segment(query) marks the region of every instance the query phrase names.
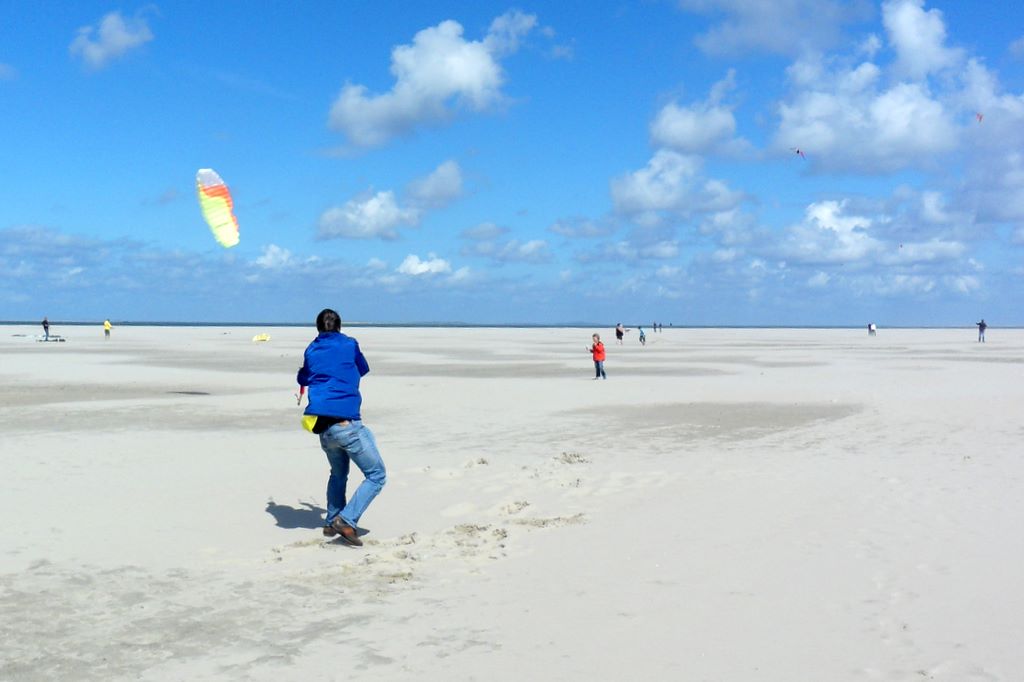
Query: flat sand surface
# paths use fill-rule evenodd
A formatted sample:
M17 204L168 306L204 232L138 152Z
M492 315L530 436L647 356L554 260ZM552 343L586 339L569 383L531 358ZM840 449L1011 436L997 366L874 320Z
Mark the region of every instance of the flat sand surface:
M328 465L315 437L300 429L292 382L313 329L116 327L108 342L99 327L54 327L67 343L36 343L37 328L0 326L0 680L405 680L1020 681L1024 674L1024 331L990 329L988 344L976 344L973 330L882 330L873 338L860 330L665 330L640 347L634 330L620 348L606 329L608 381L594 381L587 329L353 329L373 369L363 382L364 422L376 432L390 482L363 518L367 546L355 550L321 536Z

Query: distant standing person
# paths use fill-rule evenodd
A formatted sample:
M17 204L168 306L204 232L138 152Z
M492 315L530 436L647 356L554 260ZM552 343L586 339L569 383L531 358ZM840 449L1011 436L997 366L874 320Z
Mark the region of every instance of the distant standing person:
M331 470L327 487L327 514L323 534L328 537L339 536L343 543L353 546L363 546L357 530L360 517L386 484L386 471L373 434L361 421L361 395L359 391L360 378L369 372L369 366L356 340L340 332L341 320L337 312L324 308L316 318L317 335L304 352L304 363L296 375L299 387L308 387L308 405L304 414L317 417L311 431L319 435L321 446L327 457ZM365 476L351 499L345 499L350 462L354 462Z
M111 333L112 326L110 320L106 318L103 324L104 334L105 340L109 340Z
M595 380L600 379L607 379L604 368L604 364L606 357L605 347L601 341L599 334L595 333L592 336L592 344L587 350L591 352L595 368Z
M976 324L978 328L978 342L985 342L985 330L987 329L987 325L984 319Z
M44 332L44 340L47 341L49 340L49 330L50 324L49 326L48 318L44 316L42 323L41 322Z
M645 346L646 342L646 338L645 333L642 327L638 327L639 335L639 340L642 346Z
M625 331L623 326L620 322L616 325L615 332L618 345L623 345L623 339Z

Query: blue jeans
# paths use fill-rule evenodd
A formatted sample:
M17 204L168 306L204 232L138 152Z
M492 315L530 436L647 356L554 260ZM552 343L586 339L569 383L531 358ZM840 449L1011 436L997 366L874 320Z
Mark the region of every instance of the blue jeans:
M596 377L594 378L599 378L601 377L606 378L604 367L604 361L596 360L594 361Z
M320 435L321 446L327 456L331 469L327 487L327 508L326 525L330 524L338 515L348 525L355 528L361 516L386 483L386 471L372 432L359 421L352 421L347 424L336 424ZM346 491L351 460L364 473L365 479L356 490L351 500L346 500Z

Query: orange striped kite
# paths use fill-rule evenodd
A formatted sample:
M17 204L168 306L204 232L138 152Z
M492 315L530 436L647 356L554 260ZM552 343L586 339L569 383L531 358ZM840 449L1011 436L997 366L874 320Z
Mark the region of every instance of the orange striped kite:
M233 213L233 201L227 186L213 169L201 169L197 172L196 179L198 196L203 216L218 243L225 248L229 248L239 243L239 228L237 219Z

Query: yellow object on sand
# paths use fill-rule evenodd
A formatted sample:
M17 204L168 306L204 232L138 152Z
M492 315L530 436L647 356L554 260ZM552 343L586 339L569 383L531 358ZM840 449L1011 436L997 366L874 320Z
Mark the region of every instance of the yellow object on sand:
M312 432L318 418L318 415L302 415L302 425L305 430Z
M253 336L252 338L252 342L266 342L271 339L270 335L265 333L264 333Z

